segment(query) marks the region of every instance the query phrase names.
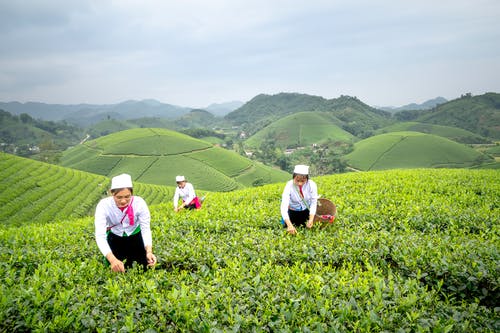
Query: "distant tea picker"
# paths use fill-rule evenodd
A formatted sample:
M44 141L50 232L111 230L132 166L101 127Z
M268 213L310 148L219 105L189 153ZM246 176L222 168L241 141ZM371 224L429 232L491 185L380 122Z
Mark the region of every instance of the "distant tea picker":
M185 177L181 175L176 176L176 181L177 185L174 196L173 200L174 208L175 212L177 212L184 208L192 210L193 209L201 209L201 201L196 195L193 185L187 181ZM183 201L179 207L179 198Z
M103 199L98 203L95 213L95 236L98 247L109 263L113 272L124 272L126 268L132 267L133 263L136 262L145 268L156 265L157 260L152 251L152 236L150 226L150 214L149 209L146 203L141 197L133 195L133 188L131 176L127 174L122 174L112 178L111 186L110 190L111 196Z

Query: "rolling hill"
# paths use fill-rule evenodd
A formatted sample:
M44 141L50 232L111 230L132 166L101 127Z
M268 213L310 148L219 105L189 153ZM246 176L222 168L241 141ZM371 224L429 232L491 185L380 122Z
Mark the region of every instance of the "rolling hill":
M453 168L462 168L473 167L492 160L492 158L469 147L438 136L416 132L392 132L371 137L358 142L354 146L354 151L345 156L345 158L351 167L361 170L377 170L401 168L440 168L444 167Z
M107 176L112 176L119 173L126 172L132 175L133 179L145 183L164 185L175 185L174 179L176 175L183 174L196 188L211 191L230 191L240 188L283 181L289 179L290 175L284 171L278 170L250 160L233 152L212 145L205 141L199 140L171 130L147 128L137 128L110 134L74 147L64 152L61 162L63 166Z
M431 110L417 111L404 111L396 113L395 117L401 121L414 121L461 128L472 132L481 136L496 140L500 139L500 93L487 93L479 96L473 96L467 94L459 98L440 105Z
M146 117L130 119L122 119L120 120L113 118L106 119L90 125L86 130L91 138L95 138L128 129L137 128L163 128L178 131L187 129L206 128L220 127L226 122L220 117L216 117L212 114L204 110L198 110L194 109L189 112L174 119L171 119L163 117Z
M477 144L490 142L491 141L477 134L460 128L448 126L429 124L430 123L412 122L400 122L375 131L375 135L392 132L412 131L441 136L460 143L469 144L475 143Z
M246 146L255 148L260 146L260 145L266 137L272 137L275 141L277 147L284 148L304 146L322 143L330 139L336 141L348 142L356 140L354 136L344 130L339 126L342 122L334 117L331 113L323 112L298 112L275 121L256 133L245 141Z
M194 109L189 112L175 119L173 122L176 126L175 129L194 128L209 128L213 127L218 126L223 123L223 119L219 117L216 117L211 113L207 111L199 109Z
M125 120L107 119L92 125L91 127L87 128L87 134L92 138L96 138L107 135L113 133L129 129L139 127L130 121ZM150 122L153 123L154 121ZM149 119L151 118L146 118Z
M346 96L342 96L338 98L329 100L321 97L295 93L281 93L274 95L268 95L262 94L257 96L238 109L226 115L225 119L237 125L243 126L248 135L252 135L261 129L273 122L288 115L300 112L329 112L338 119L342 121L341 127L345 130L356 136L366 137L374 130L382 127L387 126L393 122L390 113L370 107L354 97Z

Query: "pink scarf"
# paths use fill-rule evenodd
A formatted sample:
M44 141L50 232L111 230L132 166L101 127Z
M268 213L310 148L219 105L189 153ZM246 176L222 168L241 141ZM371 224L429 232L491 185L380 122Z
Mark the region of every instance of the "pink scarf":
M134 213L132 205L134 196L132 197L130 202L128 206L126 211L126 215L128 216L130 224L131 225L133 226L134 224Z
M125 213L122 218L120 222L109 227L107 227L106 231L108 231L110 230L117 225L122 224L125 217L126 216L128 216L130 225L134 226L134 213L132 205L134 196L133 198L133 195L129 204L126 208L118 208L122 210L122 211L126 209Z
M126 208L123 208L124 211L125 209L125 213L122 218L120 222L121 225L124 219L126 215L127 216L128 216L130 224L132 227L134 224L134 213L132 205L134 196L133 198L133 195L129 204ZM121 207L120 209L122 209Z

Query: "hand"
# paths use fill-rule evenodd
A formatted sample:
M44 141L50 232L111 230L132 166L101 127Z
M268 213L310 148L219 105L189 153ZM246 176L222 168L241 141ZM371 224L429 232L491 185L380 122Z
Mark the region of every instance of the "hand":
M110 263L111 269L114 272L125 272L125 267L122 261L115 259Z
M308 221L306 225L306 227L310 229L311 227L312 229L313 225L314 219L313 221L312 219Z
M292 225L291 225L287 227L287 232L290 234L295 235L297 232L294 226Z
M150 267L154 266L157 262L156 256L151 252L147 252L146 256L148 263L148 265L146 266Z

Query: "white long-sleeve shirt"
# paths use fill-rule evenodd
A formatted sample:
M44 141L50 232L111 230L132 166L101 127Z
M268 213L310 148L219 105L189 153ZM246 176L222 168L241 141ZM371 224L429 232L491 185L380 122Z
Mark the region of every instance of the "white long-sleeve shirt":
M176 188L173 200L174 208L177 208L178 206L179 197L185 202L188 204L193 200L196 196L194 188L192 184L188 182L187 181L183 189L176 187Z
M302 187L302 192L304 196L304 201L300 195L299 187L295 185L293 179L286 183L285 187L282 194L281 206L280 207L281 214L284 220L289 219L288 209L299 211L302 211L306 209L309 209L310 214L316 214L317 206L317 201L318 197L317 186L315 182L309 179ZM303 202L305 201L307 205Z
M95 215L95 236L98 247L102 254L105 256L112 251L107 241L107 228L111 227L110 232L122 237L124 234L130 236L139 225L140 227L142 238L145 246L152 245L152 236L150 226L150 214L149 209L146 203L141 197L133 196L132 206L134 214L134 225L131 225L125 209L124 211L120 210L117 206L112 196L100 200L96 208Z

